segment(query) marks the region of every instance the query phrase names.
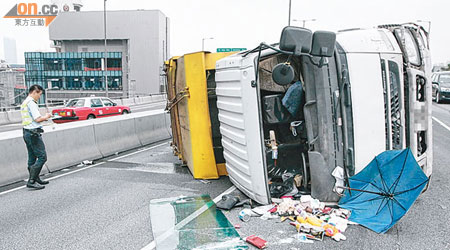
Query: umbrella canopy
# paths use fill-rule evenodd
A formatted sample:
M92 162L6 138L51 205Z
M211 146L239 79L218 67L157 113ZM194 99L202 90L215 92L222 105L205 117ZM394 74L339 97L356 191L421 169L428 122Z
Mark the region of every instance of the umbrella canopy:
M399 220L403 217L423 190L429 180L424 173L416 161L410 149L408 148L404 150L399 150L385 151L377 156L360 172L349 179L349 187L345 192L339 203L340 207L351 210L351 215L349 220L360 224L378 233L384 233L392 227Z

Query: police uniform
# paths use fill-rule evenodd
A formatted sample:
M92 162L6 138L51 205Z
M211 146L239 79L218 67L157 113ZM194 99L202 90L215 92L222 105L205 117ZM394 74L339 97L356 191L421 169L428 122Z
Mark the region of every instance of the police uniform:
M24 101L21 106L21 111L23 130L23 138L25 142L27 148L28 154L28 163L29 179L26 187L32 188L39 189L45 188L42 185L48 184L48 181L42 181L39 177L40 172L44 164L47 160L47 156L44 143L42 139L42 131L43 133L42 125L35 120L41 116L38 105L32 97L28 96Z

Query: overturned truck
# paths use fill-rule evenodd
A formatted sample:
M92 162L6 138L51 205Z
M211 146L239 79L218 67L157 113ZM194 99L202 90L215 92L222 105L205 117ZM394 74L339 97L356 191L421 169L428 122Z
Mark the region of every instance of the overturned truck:
M227 171L232 182L249 197L262 204L271 203L271 198L282 195L286 178L295 178L300 194L310 193L313 197L325 202L338 202L341 182L360 171L378 154L386 150L410 148L425 174L430 177L432 170L431 91L431 64L428 41L428 33L419 25L410 23L399 25L383 25L376 28L344 30L337 33L321 31L312 32L307 29L292 26L284 28L279 44L269 45L263 43L255 49L229 56L217 61L215 74L218 114Z

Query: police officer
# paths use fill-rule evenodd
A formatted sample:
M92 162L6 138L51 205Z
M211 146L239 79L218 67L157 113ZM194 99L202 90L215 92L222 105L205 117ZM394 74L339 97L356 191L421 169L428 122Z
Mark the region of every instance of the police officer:
M48 113L43 116L40 114L37 102L40 99L41 95L44 91L40 85L32 85L29 89L29 95L24 101L21 106L21 111L23 130L23 138L26 144L28 155L28 163L29 179L27 185L28 188L37 189L42 189L50 182L41 180L39 176L41 170L44 164L47 160L47 157L44 143L41 136L43 131L42 126L40 123L48 120L52 115Z

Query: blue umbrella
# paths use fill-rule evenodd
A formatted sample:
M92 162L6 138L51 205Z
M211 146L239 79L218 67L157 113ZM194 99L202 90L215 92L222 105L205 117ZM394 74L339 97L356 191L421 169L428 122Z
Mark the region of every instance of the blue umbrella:
M392 227L399 220L404 216L425 187L429 180L424 173L416 161L410 149L409 148L402 150L385 151L377 156L360 172L350 178L343 197L340 199L339 206L352 211L349 220L360 224L378 233L384 233Z

